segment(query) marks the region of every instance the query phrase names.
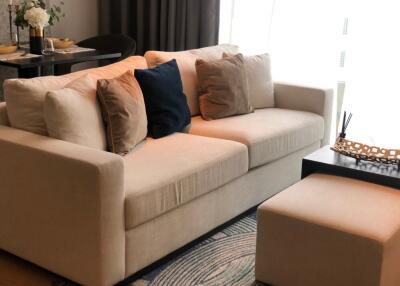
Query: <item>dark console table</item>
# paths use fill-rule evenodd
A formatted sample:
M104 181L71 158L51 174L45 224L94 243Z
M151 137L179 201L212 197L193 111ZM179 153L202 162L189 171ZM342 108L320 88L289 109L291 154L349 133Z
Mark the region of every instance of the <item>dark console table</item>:
M71 72L71 65L84 62L111 59L116 59L121 57L121 53L113 53L96 50L92 51L88 51L76 53L46 55L41 57L16 59L4 61L0 61L0 65L17 68L19 78L30 78L52 74L57 75L63 75Z
M362 161L357 164L355 159L339 154L331 150L329 146L326 146L305 157L302 162L302 178L316 172L348 177L400 189L400 171L396 165L386 165Z

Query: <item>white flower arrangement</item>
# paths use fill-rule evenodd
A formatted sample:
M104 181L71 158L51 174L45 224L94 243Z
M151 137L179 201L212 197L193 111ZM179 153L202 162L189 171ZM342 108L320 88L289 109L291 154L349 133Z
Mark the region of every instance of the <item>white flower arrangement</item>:
M54 26L55 22L59 22L61 18L65 16L65 12L64 14L61 7L65 1L61 0L59 5L53 5L46 8L45 0L23 0L20 4L16 12L15 24L23 29L24 27L43 28L47 26Z
M24 15L24 19L28 22L29 26L34 27L32 28L37 28L41 29L49 25L50 16L47 12L47 11L39 7L32 7L26 11Z

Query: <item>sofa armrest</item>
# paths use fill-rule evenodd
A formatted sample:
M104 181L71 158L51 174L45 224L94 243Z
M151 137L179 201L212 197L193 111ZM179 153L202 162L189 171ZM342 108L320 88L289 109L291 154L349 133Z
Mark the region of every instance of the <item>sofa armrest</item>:
M0 248L77 282L84 285L112 285L125 278L124 182L124 162L120 156L6 127L0 125Z
M322 140L322 146L326 145L330 143L331 132L332 128L334 111L333 112L334 94L333 89L327 89L312 87L302 86L284 83L274 83L275 105L278 108L290 109L315 113L322 116L324 119L324 137Z

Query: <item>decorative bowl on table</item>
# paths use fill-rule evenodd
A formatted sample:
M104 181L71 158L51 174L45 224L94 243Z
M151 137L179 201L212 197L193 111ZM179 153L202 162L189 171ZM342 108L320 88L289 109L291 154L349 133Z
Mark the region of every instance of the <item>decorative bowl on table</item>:
M0 44L0 54L7 54L16 52L17 48L17 46L16 45L12 45L6 44L8 45Z
M57 49L65 49L69 48L75 44L76 43L72 40L68 38L63 38L57 39L59 38L53 38L52 41L53 39L54 48Z

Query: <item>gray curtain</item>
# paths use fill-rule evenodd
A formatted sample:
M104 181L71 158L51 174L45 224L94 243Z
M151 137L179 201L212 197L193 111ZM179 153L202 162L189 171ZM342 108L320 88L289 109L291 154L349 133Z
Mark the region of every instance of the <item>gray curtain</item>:
M121 33L129 35L137 41L137 54L142 54L148 50L178 51L214 45L218 43L219 19L220 0L99 0L100 18L100 31L102 34Z

